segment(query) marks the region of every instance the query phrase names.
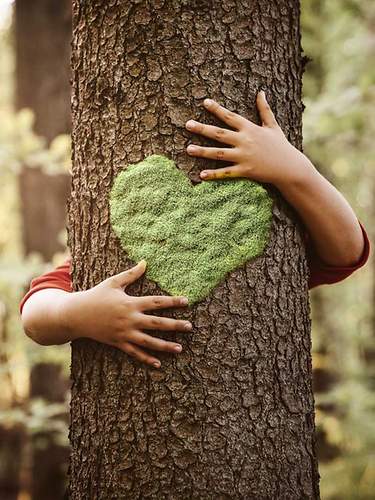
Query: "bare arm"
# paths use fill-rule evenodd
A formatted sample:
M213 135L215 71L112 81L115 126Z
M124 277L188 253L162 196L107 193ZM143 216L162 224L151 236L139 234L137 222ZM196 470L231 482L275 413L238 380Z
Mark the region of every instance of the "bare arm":
M232 146L228 148L218 148L189 145L187 151L190 155L233 162L233 166L212 170L201 171L201 179L206 180L233 177L245 177L261 182L274 184L299 214L307 227L319 256L328 264L336 266L349 266L359 260L364 248L364 239L357 217L343 195L319 173L309 159L289 142L278 124L266 100L264 92L260 92L257 97L257 105L262 121L262 127L235 113L228 110L214 101L207 99L203 102L208 110L235 130L228 130L190 120L185 124L187 129Z
M107 279L87 291L69 293L62 290L52 289L39 290L29 297L22 309L22 321L25 332L32 339L42 345L62 344L82 337L86 337L119 348L131 356L156 367L160 367L160 360L146 352L141 348L178 353L182 351L182 345L163 340L147 334L142 330L191 331L193 325L188 321L145 314L145 311L186 306L188 302L185 297L161 296L149 296L137 297L128 295L123 288L137 280L144 273L146 265L142 260L138 265L113 277Z
M299 168L305 172L298 181L286 183L281 183L277 186L284 197L298 212L305 224L312 238L317 252L323 261L333 266L353 266L360 258L364 248L364 238L357 218L353 210L342 194L324 177L317 171L311 162L307 161L306 166L302 160Z
M40 290L32 295L25 303L22 312L22 322L25 333L33 340L42 345L58 345L66 343L73 340L78 337L74 332L67 328L63 312L64 308L71 295L73 295L73 302L76 298L76 295L59 289L51 289Z

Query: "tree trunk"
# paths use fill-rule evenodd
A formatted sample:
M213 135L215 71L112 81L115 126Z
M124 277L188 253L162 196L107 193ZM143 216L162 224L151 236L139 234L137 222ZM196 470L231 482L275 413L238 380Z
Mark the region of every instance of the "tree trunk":
M58 135L70 133L71 127L70 100L70 78L71 0L15 0L16 80L15 104L17 109L31 108L35 115L35 132L50 142ZM70 189L70 176L66 173L50 175L39 168L31 168L24 164L19 176L19 188L23 226L23 246L25 255L38 251L45 261L50 261L56 253L65 249L59 240L59 235L66 225L66 203ZM56 444L54 433L48 430L32 436L32 499L43 500L53 498L57 500L63 497L66 484L66 476L65 471L68 460L69 448ZM54 363L42 363L31 367L31 397L36 395L50 402L60 400L61 378L58 365ZM46 385L46 374L48 372L48 384Z
M35 112L35 131L50 141L59 134L69 133L71 129L69 65L71 33L71 0L16 0L15 16L16 34L16 105L18 109L29 107Z
M31 496L33 500L52 500L50 499L63 500L66 489L66 471L69 460L69 448L63 445L58 443L56 433L47 428L46 430L34 433L32 437L32 453L33 457L32 472L32 481ZM34 365L31 375L30 386L30 398L42 398L51 403L64 403L69 387L66 378L62 371L62 367L56 364L42 362ZM68 416L64 413L55 417L61 420L66 420Z
M171 311L169 315L189 319L195 325L192 335L168 333L163 336L183 343L182 355L161 355L161 370L147 368L119 351L94 342L81 340L73 342L72 373L71 441L72 445L70 495L72 499L146 498L161 499L319 499L319 478L314 448L314 402L312 388L310 322L307 279L308 273L300 227L293 211L281 199L275 189L269 188L275 199L271 240L262 256L235 270L208 297L185 312ZM74 289L83 291L131 264L110 228L108 194L115 175L129 163L135 163L154 153L165 154L195 182L200 169L224 164L220 162L198 160L188 156L185 149L189 142L215 145L188 133L183 125L190 118L224 126L202 108L203 97L213 97L228 108L256 121L255 98L257 90L264 87L283 130L294 145L302 148L301 115L301 81L304 63L301 55L298 0L253 1L249 0L132 2L122 0L86 2L73 1L73 186L69 207L69 241L73 259ZM130 290L135 294L161 293L157 286L145 279Z
M20 206L23 224L23 229L22 233L24 254L28 255L33 252L39 252L45 261L49 262L58 251L63 252L67 248L59 240L60 233L66 226L66 203L69 195L71 178L69 174L63 173L50 175L39 168L23 167L20 173L19 180Z

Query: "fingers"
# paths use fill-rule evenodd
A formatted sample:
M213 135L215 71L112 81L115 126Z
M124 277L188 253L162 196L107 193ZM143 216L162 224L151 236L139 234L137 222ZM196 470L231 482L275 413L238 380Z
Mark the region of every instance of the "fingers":
M219 179L239 177L245 177L243 166L242 168L238 165L234 165L234 166L223 168L212 170L205 170L200 173L200 177L205 180Z
M156 368L160 368L161 364L159 360L155 357L145 352L141 349L129 342L125 342L120 346L116 346L126 353L130 356L136 359L141 362L152 366Z
M133 297L136 299L138 310L145 311L150 310L170 308L179 307L183 307L188 304L188 300L186 297L172 296L144 296L142 297Z
M169 352L178 353L182 351L182 346L179 344L174 342L170 342L160 338L156 338L143 332L135 331L128 334L128 339L131 344L136 344L136 346L153 350Z
M169 331L192 331L192 325L189 321L183 320L178 320L170 318L160 317L149 315L144 314L140 314L138 318L137 326L142 329L147 329Z
M257 105L259 112L261 118L264 125L269 127L273 127L277 126L277 122L273 113L266 99L265 93L263 90L258 93L257 98Z
M203 103L207 110L215 115L224 122L233 128L237 129L237 130L241 129L244 125L249 125L249 121L240 115L228 110L215 101L211 99L205 99Z
M237 161L238 157L238 153L236 148L223 148L205 147L194 145L188 145L187 150L188 154L192 156L203 157L203 158L219 160L232 161Z
M185 125L188 130L192 132L196 133L223 143L234 145L238 144L238 133L222 128L215 126L200 123L194 120L188 120Z
M137 265L110 278L111 282L117 287L125 287L140 278L144 274L146 267L146 260L141 260Z

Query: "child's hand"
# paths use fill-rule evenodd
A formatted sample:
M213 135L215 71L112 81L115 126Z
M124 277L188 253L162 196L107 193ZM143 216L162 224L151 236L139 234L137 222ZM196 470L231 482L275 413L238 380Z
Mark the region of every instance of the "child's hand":
M163 340L144 333L144 329L172 331L191 331L192 327L191 322L144 314L147 311L175 307L187 306L188 300L184 297L162 296L145 296L139 297L127 295L124 291L126 287L141 277L146 267L145 261L141 261L138 265L105 280L96 286L86 291L67 294L60 311L61 321L70 332L70 339L85 337L119 348L131 356L155 367L160 367L160 361L143 350L139 346L159 351L166 351L176 353L180 353L183 347L179 344Z
M265 94L262 90L257 96L257 105L263 125L259 126L239 115L226 109L215 101L206 98L204 104L207 109L236 131L205 124L190 120L186 122L186 128L191 131L232 146L232 148L224 148L204 147L196 145L189 145L186 150L190 155L200 157L234 162L233 166L212 170L203 170L200 175L204 180L232 177L247 177L259 182L272 183L278 187L297 180L304 175L306 169L311 167L311 163L305 155L288 142L265 98Z

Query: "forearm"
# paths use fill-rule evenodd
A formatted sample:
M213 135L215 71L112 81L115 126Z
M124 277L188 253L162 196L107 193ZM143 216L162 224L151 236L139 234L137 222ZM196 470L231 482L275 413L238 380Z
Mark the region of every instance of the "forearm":
M60 345L75 339L73 332L66 326L66 324L63 311L67 301L71 298L72 294L59 289L44 289L34 293L25 303L22 312L22 323L26 334L34 341L42 345Z
M308 158L303 155L301 159L300 174L295 182L281 183L277 186L283 196L295 209L302 219L314 243L317 252L323 261L330 265L341 266L349 266L355 264L359 259L363 251L364 243L362 231L355 214L349 204L338 190L318 172Z

